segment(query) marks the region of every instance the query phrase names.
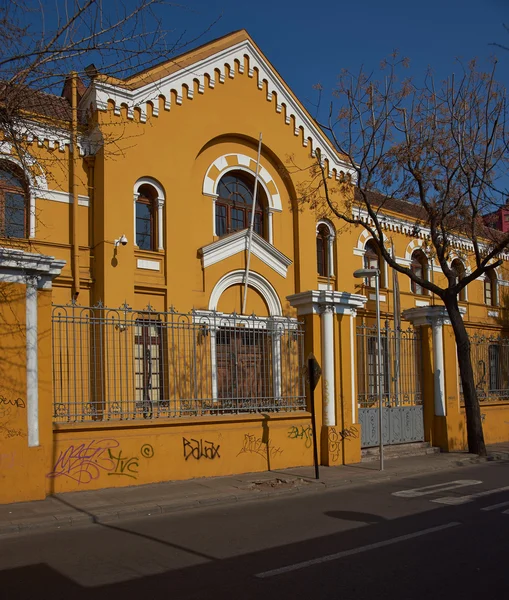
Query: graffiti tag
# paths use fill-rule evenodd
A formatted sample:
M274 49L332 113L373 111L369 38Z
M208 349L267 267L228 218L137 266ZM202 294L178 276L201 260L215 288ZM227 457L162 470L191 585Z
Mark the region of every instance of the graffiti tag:
M117 456L108 449L108 453L114 464L112 471L108 472L108 476L124 476L136 479L138 474L139 462L139 457L122 457L122 450L119 450Z
M283 450L279 447L272 446L268 443L263 442L262 438L256 436L252 434L245 434L243 445L237 456L246 453L250 453L257 454L266 459L268 454L271 459L278 455L283 453Z
M328 450L331 455L331 459L334 461L338 459L341 452L341 442L346 439L352 438L357 440L359 432L353 424L351 427L342 430L338 430L333 427L329 428L328 437Z
M193 439L189 440L183 437L183 449L184 457L186 461L191 457L197 460L203 458L212 460L216 458L220 458L219 450L221 446L209 441L200 439L200 440Z
M0 396L0 405L10 405L19 408L25 408L26 406L24 400L20 398L14 399L9 399L1 395Z
M86 484L98 478L102 472L112 472L115 468L115 461L110 451L119 447L119 442L114 439L105 439L103 440L94 440L76 446L72 445L60 453L51 472L46 476L50 478L54 478L62 476L67 477L75 481L79 484Z
M307 427L301 426L292 426L288 431L288 439L299 439L304 440L305 446L306 448L310 448L312 444L313 433L310 425L305 426Z

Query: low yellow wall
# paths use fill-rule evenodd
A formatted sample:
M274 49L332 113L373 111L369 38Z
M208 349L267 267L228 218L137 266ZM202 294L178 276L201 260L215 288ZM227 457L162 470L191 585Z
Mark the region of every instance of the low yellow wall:
M71 429L58 426L54 433L54 448L52 465L46 477L48 494L72 491L126 486L203 477L219 476L311 465L313 460L311 419L309 413L280 415L253 415L216 418L201 418L159 422L123 424L102 424L95 426L75 426Z

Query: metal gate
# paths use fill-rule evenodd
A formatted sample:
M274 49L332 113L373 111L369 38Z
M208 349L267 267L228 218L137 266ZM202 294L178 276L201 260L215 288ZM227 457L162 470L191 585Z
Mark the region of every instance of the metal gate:
M359 326L357 330L357 365L359 421L362 427L361 440L362 447L379 446L379 386L381 386L384 410L383 415L383 443L387 445L424 441L423 409L422 402L422 381L421 344L419 332L413 329L401 330L391 330L387 321L381 332L381 364L378 364L377 331L376 327Z

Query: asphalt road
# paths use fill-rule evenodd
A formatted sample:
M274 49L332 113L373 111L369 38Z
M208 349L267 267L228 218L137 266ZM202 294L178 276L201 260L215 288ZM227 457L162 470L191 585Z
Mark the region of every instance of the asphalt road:
M318 493L185 512L130 521L0 539L0 596L1 600L28 599L155 599L302 599L440 599L509 599L509 462L499 462L459 468L452 471Z

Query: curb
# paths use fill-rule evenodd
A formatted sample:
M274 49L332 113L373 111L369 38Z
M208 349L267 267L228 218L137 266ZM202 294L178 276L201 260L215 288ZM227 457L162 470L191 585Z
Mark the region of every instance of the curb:
M232 505L280 498L292 495L309 494L345 487L352 487L383 483L395 478L402 478L448 470L453 470L459 467L486 463L488 462L509 460L509 452L493 452L487 457L467 457L436 466L430 466L420 471L403 467L397 471L380 473L369 473L358 478L342 479L328 482L302 477L298 478L306 483L283 489L263 490L253 490L237 494L227 494L213 497L155 504L148 503L119 507L109 510L99 509L93 514L78 509L71 513L31 517L18 522L0 524L0 537L18 535L30 532L39 533L95 524L107 526L115 522L153 516L223 505Z

